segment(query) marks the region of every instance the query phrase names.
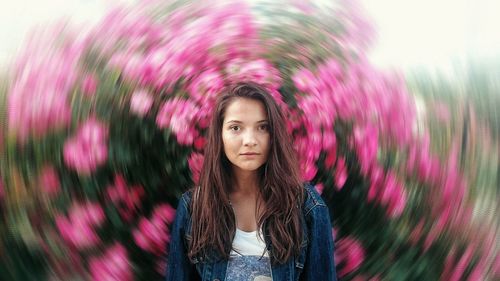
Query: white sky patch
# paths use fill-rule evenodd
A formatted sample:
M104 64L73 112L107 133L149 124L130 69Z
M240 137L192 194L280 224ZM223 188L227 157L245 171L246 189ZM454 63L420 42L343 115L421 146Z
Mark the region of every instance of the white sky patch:
M369 56L374 64L384 67L396 67L404 69L419 66L446 70L452 67L456 62L463 63L470 57L492 57L500 55L500 18L497 14L500 10L500 1L495 0L377 0L361 0L367 12L373 19L377 27L378 39L374 48Z

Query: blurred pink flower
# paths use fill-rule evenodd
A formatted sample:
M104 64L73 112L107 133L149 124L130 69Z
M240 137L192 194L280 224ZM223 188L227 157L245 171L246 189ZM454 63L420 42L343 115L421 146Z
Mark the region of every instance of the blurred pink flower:
M405 192L403 188L399 185L398 184L398 188L393 193L388 205L387 210L387 212L390 218L393 218L401 216L406 206L407 202L407 197Z
M335 188L338 190L342 189L348 177L347 169L346 166L345 161L343 157L339 157L337 160L334 173Z
M43 191L50 195L54 195L58 193L60 189L60 183L58 175L56 170L53 166L47 165L42 168L38 179L38 183Z
M342 68L338 61L334 59L329 59L326 61L318 67L318 72L317 76L321 78L320 80L323 84L321 87L324 89L329 87L333 89L337 88L339 81L342 77L343 73L342 72Z
M370 202L374 200L378 195L379 194L384 182L385 172L382 167L378 166L380 165L375 165L372 169L369 176L370 180L370 184L367 196L367 200Z
M126 182L124 178L121 174L116 174L114 180L114 184L107 187L107 195L110 199L117 209L120 215L125 221L129 222L138 211L141 207L141 200L145 193L143 187L139 185L129 187Z
M259 84L267 88L272 89L278 89L281 85L282 80L280 76L280 72L270 63L263 59L259 59L248 61L237 58L228 63L226 67L227 78L231 82L251 81Z
M452 270L447 275L443 280L456 281L461 280L463 274L465 270L472 258L474 249L470 244L465 251L456 265L454 265Z
M167 223L172 223L174 220L176 211L171 205L164 203L160 204L154 209L152 218L153 217L155 219L159 219Z
M38 137L45 135L48 130L55 130L63 128L67 126L69 122L71 114L71 110L67 102L66 93L61 93L54 89L31 89L40 86L34 85L29 86L14 84L8 96L8 126L9 130L15 131L19 142L24 143L29 136Z
M396 177L393 172L387 172L385 176L385 180L384 187L382 191L382 193L379 199L382 204L386 205L390 202L392 198L394 193L399 189Z
M97 87L97 79L96 75L92 74L89 74L85 76L82 82L81 89L84 95L91 97L92 96L96 93Z
M327 154L325 160L325 168L330 169L332 168L336 161L337 157L337 151L334 149L330 149L332 150L327 151Z
M345 237L340 239L335 242L336 247L335 256L335 262L336 266L343 265L340 269L337 269L339 277L343 277L359 268L365 258L365 251L361 243L357 240L351 237Z
M200 174L203 164L204 157L203 154L197 153L193 153L189 156L188 163L188 164L192 174L192 178L195 183L198 183Z
M107 159L107 141L108 129L103 123L93 118L90 118L81 125L76 134L76 135L66 140L63 150L64 162L70 168L76 170L77 173L84 175L88 175L94 171L99 166L105 163Z
M386 212L391 218L396 217L401 215L406 205L406 194L403 187L398 181L396 177L393 172L387 172L385 176L385 180L384 187L382 194L379 199L382 205L387 206Z
M473 270L470 274L467 279L469 281L481 281L485 279L485 275L487 271L487 259L488 257L483 255L475 266Z
M141 117L145 116L148 113L152 106L154 101L152 96L145 90L136 90L132 95L130 102L130 111L136 114Z
M86 202L84 203L74 203L70 209L69 216L70 221L74 224L83 225L100 226L104 222L105 218L104 213L101 206L96 203Z
M316 133L312 132L312 130L308 130L308 134L305 136L297 136L294 141L294 146L298 154L300 159L308 163L314 164L319 157L321 152L321 148L322 142L321 136Z
M337 145L337 139L334 131L332 130L330 130L324 129L322 133L322 149L325 151L329 151L335 153L336 153Z
M173 98L164 103L161 107L156 119L156 123L159 128L170 128L177 138L179 143L185 145L191 145L195 139L199 134L195 127L196 122L198 119L197 113L199 108L192 102L184 99L177 98Z
M144 62L144 56L141 54L134 54L122 52L118 52L113 54L108 62L108 66L111 68L116 68L122 71L125 78L132 80L139 79L141 71L141 67Z
M337 114L335 108L328 103L323 97L310 95L311 96L303 96L297 98L297 102L299 107L303 112L304 116L307 116L308 120L305 122L306 126L311 126L308 128L320 134L321 134L321 127L326 128L326 130L331 130L335 118Z
M204 71L198 75L188 87L188 91L190 95L194 101L201 105L206 104L204 103L214 104L216 99L217 95L221 93L224 87L224 80L221 74L217 70L213 69L208 70Z
M314 87L318 82L314 74L308 69L302 68L304 69L299 69L292 77L292 81L293 81L296 88L300 91L306 93L314 93L315 91Z
M304 123L306 130L309 133L305 135L299 135L295 136L294 147L297 152L299 159L300 166L302 174L302 179L305 181L311 181L316 175L318 171L316 164L316 162L320 155L321 151L322 141L323 143L321 132L319 131L314 131L315 128L309 123Z
M131 266L129 262L126 248L120 243L115 243L114 245L107 249L103 256L91 258L89 263L89 267L92 278L92 280L97 281L133 281L133 274Z
M302 175L302 179L305 181L311 181L316 175L318 170L315 164L311 162L307 161L303 162L301 162Z
M55 222L58 230L64 240L71 245L81 250L87 248L94 246L101 241L93 228L100 226L105 220L104 213L99 204L87 202L83 204L74 203L69 210L69 219L63 215L60 214L55 216Z
M149 220L143 217L139 222L139 228L134 230L132 234L137 245L146 251L159 255L165 254L167 249L167 244L170 239L170 234L169 234L167 226L164 221L156 218Z
M376 163L377 159L378 143L378 130L373 125L367 125L363 127L356 127L354 130L354 137L352 145L354 147L358 157L358 161L361 167L361 174L367 175L372 166Z
M204 148L206 143L206 139L202 136L198 136L194 141L194 148L199 151L203 151Z
M171 222L173 219L173 213L170 211L174 209L169 206L167 207L163 206L163 211L158 211L160 212L169 211L168 217L158 216L158 213L155 213L151 219L141 218L138 225L138 229L133 230L133 236L134 240L138 246L144 250L155 254L160 256L166 254L166 248L167 244L170 240L169 232L167 226L167 219Z
M427 151L421 150L421 156L417 162L417 175L422 181L430 183L435 185L438 181L440 176L440 169L439 160L436 156L432 155Z
M73 40L75 36L66 30L64 24L60 23L51 28L34 30L30 35L25 48L15 62L12 74L14 78L7 93L7 116L9 132L15 132L18 142L25 143L29 137L42 137L50 130L57 130L65 128L69 123L71 116L71 110L67 98L78 74L78 62L85 46L85 42ZM64 37L64 44L60 43Z
M323 183L319 183L315 185L315 188L319 194L323 194L322 193L324 189L324 187Z

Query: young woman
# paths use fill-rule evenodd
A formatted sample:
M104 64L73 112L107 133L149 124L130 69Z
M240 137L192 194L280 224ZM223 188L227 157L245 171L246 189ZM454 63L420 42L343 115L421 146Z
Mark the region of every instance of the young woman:
M332 231L328 208L312 185L301 183L298 163L282 112L271 96L259 85L252 83L241 83L232 87L218 98L209 129L204 161L200 177L199 186L188 191L180 199L171 233L166 280L178 281L185 280L235 281L292 280L336 280Z

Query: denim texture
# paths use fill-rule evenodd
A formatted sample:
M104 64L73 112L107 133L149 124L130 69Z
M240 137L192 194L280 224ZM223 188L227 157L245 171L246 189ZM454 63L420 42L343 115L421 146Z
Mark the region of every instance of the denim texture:
M337 280L334 259L334 244L330 217L328 208L312 184L306 183L304 186L306 195L302 208L303 217L302 224L306 234L303 241L300 256L291 258L287 263L272 265L272 275L273 281L292 281L296 280L325 281ZM191 231L191 219L189 208L192 195L192 191L185 192L179 201L175 219L171 229L171 238L169 246L166 279L168 281L198 280L207 281L221 281L225 280L227 261L216 256L206 261L195 260L190 261L186 253ZM265 228L264 236L268 250L272 251L272 247Z

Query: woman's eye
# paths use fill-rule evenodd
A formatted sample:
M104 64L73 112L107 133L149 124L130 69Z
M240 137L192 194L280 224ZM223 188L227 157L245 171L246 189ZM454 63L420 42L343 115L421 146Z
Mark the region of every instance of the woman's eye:
M240 127L238 126L232 126L231 125L230 130L235 131L239 131L240 129Z
M269 127L267 124L266 125L262 125L258 128L261 130L267 131Z

